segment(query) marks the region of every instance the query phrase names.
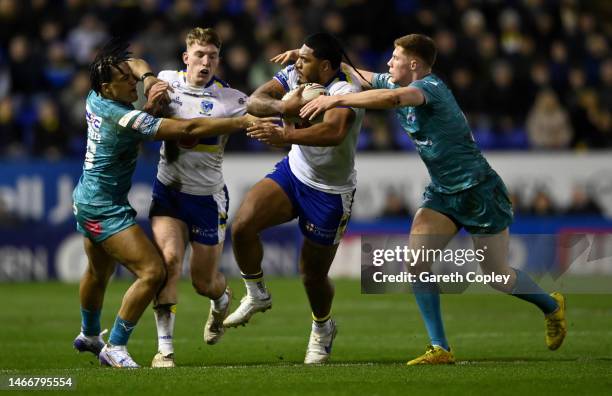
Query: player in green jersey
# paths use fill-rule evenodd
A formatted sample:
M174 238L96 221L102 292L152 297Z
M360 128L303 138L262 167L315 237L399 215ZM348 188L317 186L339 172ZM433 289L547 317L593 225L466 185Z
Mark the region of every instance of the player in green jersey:
M129 355L126 346L130 335L143 312L165 282L166 274L162 260L157 250L134 219L135 213L127 199L141 141L148 139L161 140L212 136L234 132L252 125L260 119L249 115L231 118L197 118L186 120L157 118L143 111L135 110L131 103L137 100L136 86L138 79L144 81L149 97L145 110L153 109L167 99L168 84L155 78L145 61L129 58L128 45L114 40L104 46L90 67L90 76L92 88L87 98L86 115L88 126L88 141L82 175L73 193L74 207L78 231L84 234L84 245L89 263L80 283L80 296L82 320L81 332L74 341L75 348L82 352L88 351L97 355L103 365L127 368L139 367ZM106 346L100 334L100 314L107 284L116 267L116 261L122 264L137 277L125 294L109 338Z
M512 208L505 185L483 156L475 143L468 123L450 90L432 71L436 56L436 44L428 37L417 33L395 39L393 55L388 63L389 72L381 74L360 70L363 76L362 85L370 91L340 96L321 96L302 107L300 116L305 118L314 117L321 112L333 107L344 106L384 109L394 108L403 128L413 141L430 174L431 182L424 194L423 203L413 219L409 244L410 249L443 249L462 227L472 234L475 249L485 248L484 260L480 264L483 273L506 275L507 282L491 283L494 288L535 304L545 314L547 346L552 351L560 346L566 334L565 299L560 293L546 294L526 273L508 266L509 227L513 218ZM442 364L454 362L454 357L446 339L440 309L439 289L436 283L413 283L415 297L432 343L424 354L407 364ZM418 274L430 271L432 263L420 259L409 271ZM294 57L293 51L289 51L272 59L283 63Z

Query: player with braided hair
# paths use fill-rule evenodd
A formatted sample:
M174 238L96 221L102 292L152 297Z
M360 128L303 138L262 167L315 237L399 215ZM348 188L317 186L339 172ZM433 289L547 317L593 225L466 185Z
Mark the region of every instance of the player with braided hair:
M141 142L147 139L165 140L214 136L238 131L254 124L259 119L248 115L231 118L196 118L188 120L157 118L145 112L134 109L131 103L137 100L136 84L138 80L144 81L149 97L145 110L154 109L167 100L168 83L157 81L145 61L129 58L128 44L115 39L104 45L90 67L91 90L86 101L86 116L88 127L88 140L82 175L73 193L74 209L78 231L84 235L84 245L89 263L80 283L80 296L82 323L81 332L74 341L74 347L81 352L91 352L98 356L102 364L122 368L134 368L138 367L129 354L126 346L131 333L143 312L166 281L166 272L158 251L135 221L136 213L127 200ZM122 264L137 277L125 294L107 344L102 339L100 332L100 317L106 286L116 267L116 261Z
M303 283L309 300L313 320L304 363L318 364L327 362L331 354L332 344L337 332L335 321L330 317L335 288L327 275L350 218L356 182L354 159L358 135L363 117L363 110L347 107L327 112L320 123L304 128L297 128L287 122L283 128L271 123L263 123L248 130L250 136L273 145L292 145L289 154L277 164L275 169L249 191L243 201L232 225L232 233L234 253L245 283L247 293L236 310L225 319L224 326L233 327L247 323L252 315L271 308L271 296L264 283L262 264L263 251L259 237L260 231L275 225L287 222L297 217L304 240L300 255L300 267ZM297 62L285 68L254 92L249 99L247 110L259 115L296 114L301 104L298 100L280 100L284 94L305 83L317 83L323 85L328 93L340 95L359 92L361 88L357 77L347 68L341 67L342 47L336 38L326 33L316 33L307 37L299 51Z

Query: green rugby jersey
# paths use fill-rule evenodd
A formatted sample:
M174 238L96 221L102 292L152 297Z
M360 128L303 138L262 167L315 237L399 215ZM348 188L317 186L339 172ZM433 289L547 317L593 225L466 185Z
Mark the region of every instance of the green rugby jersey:
M136 162L141 142L154 137L163 119L154 117L133 107L103 97L91 90L86 100L86 117L88 126L87 135L87 146L82 175L73 193L73 202L98 206L128 203L127 196L131 186L131 179L136 166Z
M414 143L419 154L426 166L431 177L433 190L443 193L454 193L465 190L478 184L494 172L475 144L471 130L463 113L452 94L443 81L433 74L429 74L420 80L413 81L410 85L423 91L426 101L423 105L413 107L407 106L397 108L396 113L402 127L408 134ZM390 73L374 74L371 82L374 88L395 89L401 87L390 81Z

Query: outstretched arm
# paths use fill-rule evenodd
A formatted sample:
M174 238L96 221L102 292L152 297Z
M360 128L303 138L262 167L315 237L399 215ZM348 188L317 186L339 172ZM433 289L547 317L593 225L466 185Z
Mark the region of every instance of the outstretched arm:
M322 122L318 123L307 128L296 129L290 122L282 126L262 120L262 122L257 123L247 129L248 135L265 143L275 146L283 146L291 144L295 144L307 146L317 146L321 147L330 146L335 146L341 144L348 132L355 115L354 110L344 108L340 109L335 109L326 113Z
M281 84L277 81L272 79L255 90L249 98L247 102L247 110L249 113L261 116L280 114L284 114L284 106L282 101L280 100L284 94L284 90Z
M377 89L356 93L333 96L319 96L302 107L300 113L300 117L312 120L320 113L332 108L341 106L376 109L388 109L405 106L418 106L425 103L425 97L421 90L417 88L408 86L395 89Z
M282 114L291 115L297 115L301 106L301 93L304 87L301 87L296 91L291 99L285 101L281 100L285 93L283 86L277 81L272 79L257 89L249 98L247 102L247 111L252 114L259 116L266 116Z
M190 119L177 119L163 118L154 139L157 140L174 140L186 137L205 137L229 134L257 124L261 122L272 122L276 120L275 118L261 119L249 114L238 117L228 118L215 118L205 117Z

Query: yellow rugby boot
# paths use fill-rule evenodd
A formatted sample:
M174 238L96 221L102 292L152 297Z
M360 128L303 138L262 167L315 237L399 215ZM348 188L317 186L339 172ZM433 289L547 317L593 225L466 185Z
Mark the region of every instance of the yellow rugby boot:
M422 355L408 362L407 361L407 365L419 365L426 364L430 365L445 364L455 364L455 359L453 354L450 350L447 351L441 347L436 345L437 346L428 345L426 352Z
M554 292L549 295L557 301L559 308L552 313L545 316L546 332L546 336L545 338L548 349L555 350L560 347L567 333L566 310L566 298L560 293Z

